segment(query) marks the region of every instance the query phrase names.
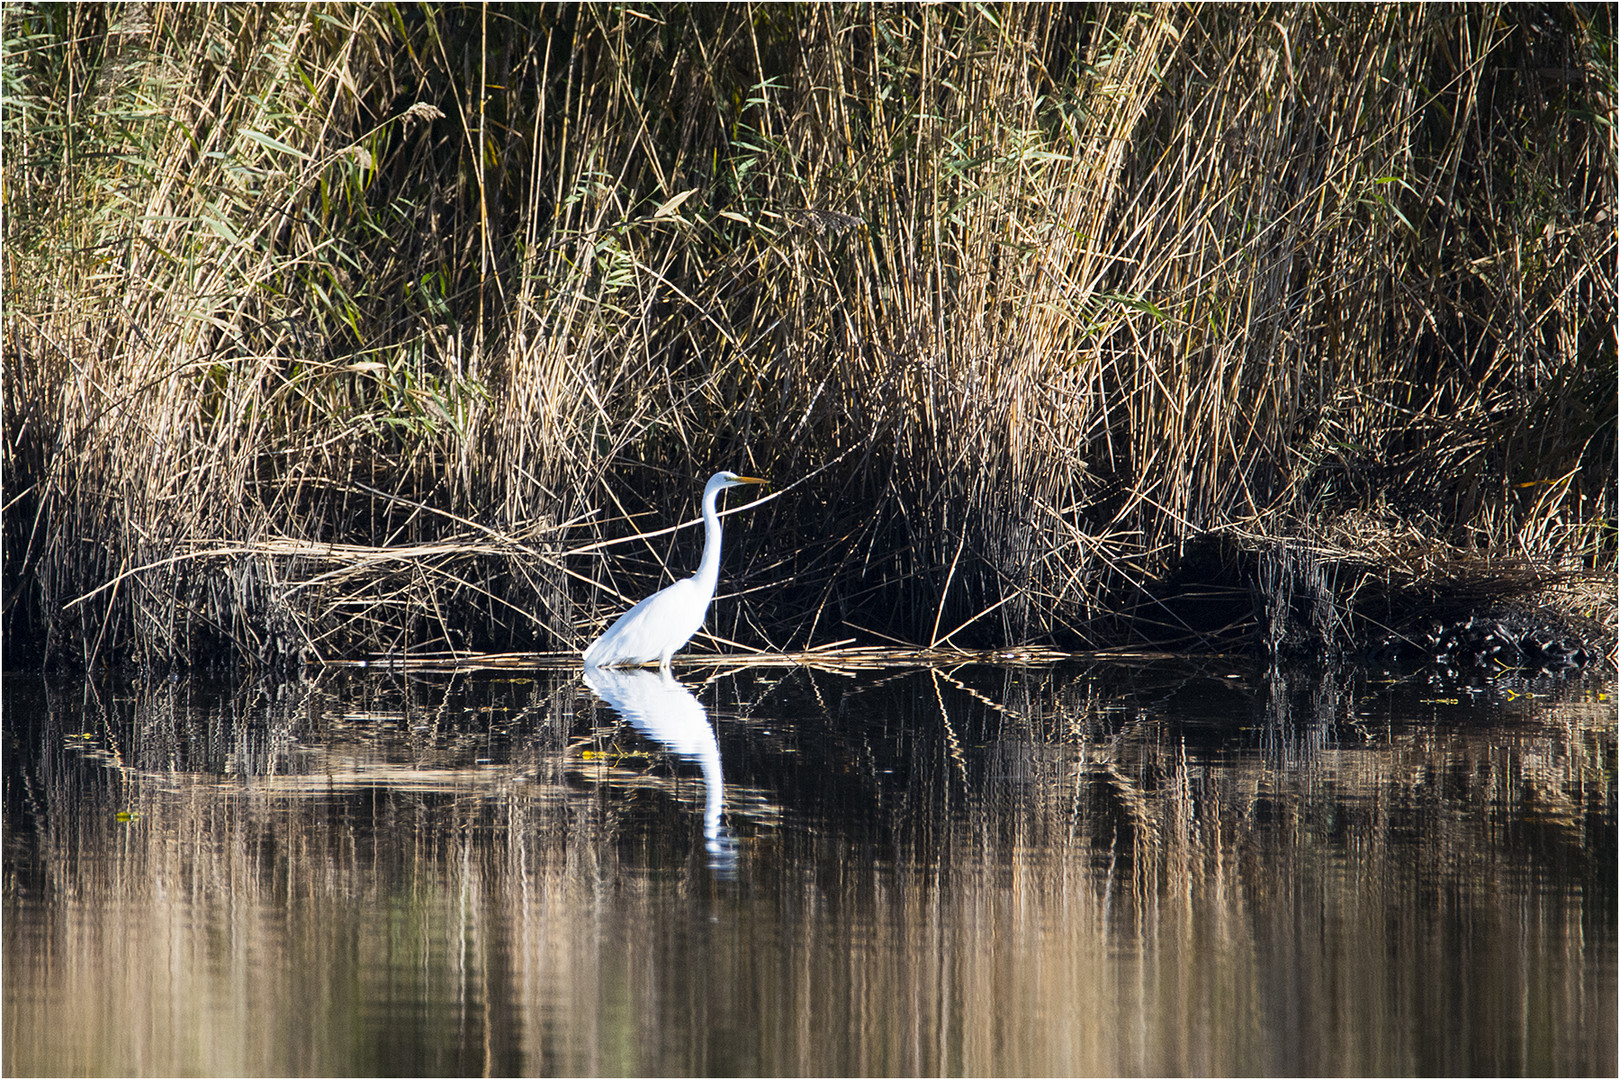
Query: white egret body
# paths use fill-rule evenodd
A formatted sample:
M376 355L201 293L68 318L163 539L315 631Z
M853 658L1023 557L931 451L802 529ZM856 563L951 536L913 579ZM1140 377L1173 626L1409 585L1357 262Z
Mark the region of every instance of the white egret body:
M672 655L689 641L702 625L717 585L721 548L721 528L716 507L717 494L725 488L746 484L764 484L764 480L721 471L710 478L705 487L702 504L706 538L698 571L691 577L676 582L637 603L623 615L583 653L586 668L648 665L656 660L661 669L668 669Z

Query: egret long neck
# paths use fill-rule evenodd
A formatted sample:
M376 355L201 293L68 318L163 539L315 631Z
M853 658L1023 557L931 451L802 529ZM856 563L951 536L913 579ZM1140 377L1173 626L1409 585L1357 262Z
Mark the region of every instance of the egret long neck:
M720 560L722 530L716 508L716 501L720 488L713 488L705 492L702 509L705 525L705 542L700 564L694 578L703 589L706 595L712 595L717 584Z

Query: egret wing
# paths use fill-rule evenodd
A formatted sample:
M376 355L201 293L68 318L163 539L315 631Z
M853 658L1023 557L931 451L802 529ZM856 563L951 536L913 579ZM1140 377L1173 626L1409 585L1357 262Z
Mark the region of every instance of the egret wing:
M587 650L584 659L588 666L632 665L658 662L684 645L702 624L709 602L691 579L683 579L642 600L626 612Z

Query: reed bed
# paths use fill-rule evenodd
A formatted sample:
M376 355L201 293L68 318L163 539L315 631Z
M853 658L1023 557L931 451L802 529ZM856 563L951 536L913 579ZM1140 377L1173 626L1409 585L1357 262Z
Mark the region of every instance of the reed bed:
M784 654L848 639L929 649L1094 648L1178 637L1160 612L1193 546L1216 535L1255 549L1358 533L1411 536L1433 566L1482 558L1612 579L1616 556L1614 28L1609 8L1112 6L130 6L6 6L4 21L5 634L11 656L52 663L298 663L385 652L576 650L623 604L696 565L695 506L704 476L731 467L776 479L776 497L733 519L715 637Z

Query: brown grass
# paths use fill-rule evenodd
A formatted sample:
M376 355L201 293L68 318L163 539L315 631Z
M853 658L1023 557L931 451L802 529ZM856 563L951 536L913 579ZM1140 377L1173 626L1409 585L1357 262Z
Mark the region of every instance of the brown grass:
M5 621L8 647L44 661L298 660L415 649L575 649L621 605L696 564L695 531L633 539L693 515L702 477L722 466L773 476L780 497L734 519L717 637L782 652L855 637L932 647L1093 646L1134 641L1188 543L1210 534L1309 538L1359 514L1401 519L1450 552L1612 572L1615 554L1614 20L1608 9L1338 8L899 7L141 8L86 6L5 11Z

